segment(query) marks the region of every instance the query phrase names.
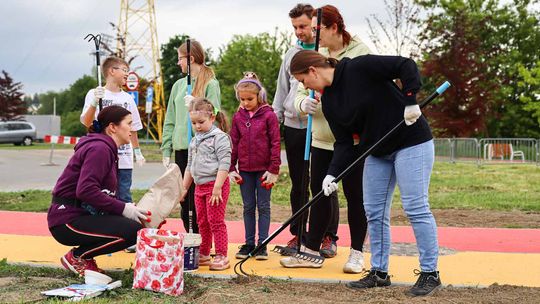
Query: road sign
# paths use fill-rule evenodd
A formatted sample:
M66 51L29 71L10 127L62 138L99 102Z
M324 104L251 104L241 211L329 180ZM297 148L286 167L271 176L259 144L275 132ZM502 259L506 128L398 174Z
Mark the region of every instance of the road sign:
M153 96L154 92L153 88L152 86L148 86L146 94L146 103L145 112L148 114L152 113Z
M137 91L128 91L126 92L132 96L134 100L136 105L138 106L139 102L139 92Z
M133 72L129 72L126 83L127 88L131 91L135 91L138 89L139 83L139 79L138 75L135 72L131 71Z

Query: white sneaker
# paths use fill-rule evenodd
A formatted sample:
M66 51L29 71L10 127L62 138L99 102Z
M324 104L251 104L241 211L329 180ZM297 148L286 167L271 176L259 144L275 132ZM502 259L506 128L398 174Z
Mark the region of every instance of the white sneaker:
M280 259L280 263L283 267L290 268L321 268L322 264L317 263L309 261L299 258L292 256L291 256ZM302 246L301 251L307 253L320 256L319 252L311 250Z
M364 268L364 259L363 254L361 251L355 250L351 248L349 257L347 263L344 265L343 270L346 273L361 273Z

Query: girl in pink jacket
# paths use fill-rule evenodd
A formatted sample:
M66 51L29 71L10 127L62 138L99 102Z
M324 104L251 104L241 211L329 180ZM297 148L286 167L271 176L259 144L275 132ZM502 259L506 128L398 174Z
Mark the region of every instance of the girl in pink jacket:
M246 72L243 78L235 85L236 97L240 103L240 107L233 117L230 135L233 145L229 177L240 186L244 209L243 214L245 230L245 244L241 246L235 258L244 259L255 247L255 238L256 224L255 209L258 208L258 244L262 243L268 236L270 221L270 206L271 188L278 178L280 162L280 135L278 119L272 108L267 104L266 93L256 74L252 72ZM255 254L257 260L267 260L268 255L265 247Z

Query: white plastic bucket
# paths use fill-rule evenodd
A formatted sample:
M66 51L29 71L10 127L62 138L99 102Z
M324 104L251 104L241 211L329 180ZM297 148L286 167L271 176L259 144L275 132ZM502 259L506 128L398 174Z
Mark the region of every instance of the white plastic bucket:
M191 272L196 271L199 267L199 256L200 258L199 250L202 239L200 234L188 233L184 233L184 272Z

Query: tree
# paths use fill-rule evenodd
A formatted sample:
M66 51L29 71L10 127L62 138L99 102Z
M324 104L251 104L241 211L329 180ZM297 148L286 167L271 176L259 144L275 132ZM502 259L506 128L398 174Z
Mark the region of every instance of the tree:
M519 100L520 95L529 93L519 88L515 79L519 65L529 67L539 55L537 49L540 39L537 14L528 12L528 4L538 1L516 0L512 3L501 5L498 0L417 0L419 4L428 10L425 20L419 21L422 26L419 37L423 46L422 74L426 76L427 91L434 89L435 85L447 79L452 82L453 87L426 111L439 135L448 136L518 136L540 134L538 126L531 126L532 116L523 109L523 105Z
M21 82L14 82L13 80L6 71L2 70L2 76L0 76L0 119L5 120L18 120L22 119L22 115L26 114L27 111L26 104L23 99L22 86Z
M222 106L225 111L230 114L234 113L238 107L238 102L235 97L234 86L243 76L243 72L248 71L254 71L259 77L261 82L266 89L269 103L271 102L276 90L276 82L283 55L291 44L290 37L285 33L278 34L277 31L273 35L262 33L255 36L249 35L235 35L232 40L224 48L220 49L220 53L215 70L217 78L220 82Z
M533 116L537 118L537 121L540 126L540 61L538 61L536 65L530 69L528 69L523 66L519 66L519 75L521 80L518 83L519 88L526 90L530 94L520 96L520 100L525 104L524 110L532 112Z
M180 78L184 77L178 65L177 66L178 59L177 50L180 45L186 41L190 37L184 34L172 36L167 43L161 45L161 56L160 63L162 71L164 86L163 84L165 100L168 101L169 99L170 92L174 83Z
M414 4L412 0L384 0L386 16L386 21L374 14L370 14L370 18L366 18L369 28L369 35L370 39L375 46L379 54L399 55L408 57L415 56L417 51L415 46L416 42L414 37L417 29L416 23L420 10L418 6ZM379 30L383 32L381 36Z

